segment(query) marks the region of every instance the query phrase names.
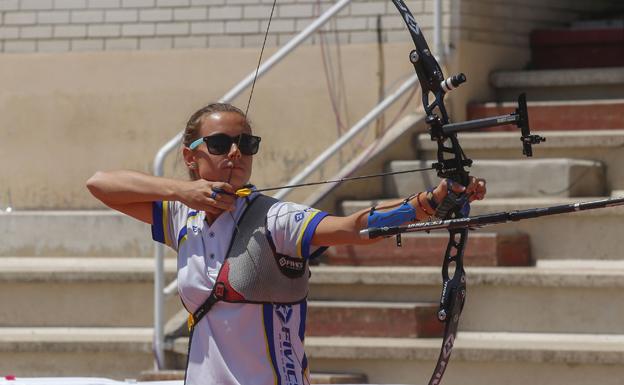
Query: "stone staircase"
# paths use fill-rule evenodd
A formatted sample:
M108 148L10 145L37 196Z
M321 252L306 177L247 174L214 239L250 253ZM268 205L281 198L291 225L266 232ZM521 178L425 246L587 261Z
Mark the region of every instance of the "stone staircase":
M465 253L469 293L452 359L443 383L469 385L520 384L578 385L596 382L621 385L624 371L624 260L619 240L624 213L621 207L545 218L489 227L472 233ZM0 212L0 289L0 375L35 376L98 376L119 379L140 377L140 373L153 367L151 347L152 331L153 275L152 243L148 226L110 211ZM312 273L306 345L314 383L423 383L430 376L441 345L442 325L435 320L440 289L440 266L448 235L441 233L405 235L400 250L392 238L368 247L350 246L332 248ZM472 215L574 202L624 193L624 100L613 97L624 95L624 69L502 72L492 76L500 101L468 106L470 119L506 113L518 90L527 90L532 129L548 139L535 148L535 159L522 159L517 132L485 132L460 134L464 151L476 161L471 173L488 178L488 200L473 204ZM385 178L383 196L363 196L341 202L340 211L345 215L382 200L405 196L438 182L432 173ZM385 165L388 171L422 167L435 158L436 147L426 134L414 138L417 160L394 160ZM180 378L187 350L185 338L178 338L169 353L176 371L166 373L169 378ZM166 317L183 316L177 297L166 301ZM175 276L175 259L168 253L166 272L168 281ZM146 371L142 378L158 378Z
M624 374L624 292L624 256L619 241L624 209L617 208L549 217L490 227L472 233L466 252L468 295L453 356L443 382L447 384L579 384L595 383L620 384ZM517 132L485 132L460 134L464 151L476 161L470 172L488 179L488 199L473 204L472 215L560 204L624 194L624 177L620 166L624 160L624 102L620 99L586 99L599 92L588 73L580 70L497 73L491 78L504 102L475 104L468 107L468 116L472 119L508 113L516 89L527 89L530 101L535 90L539 101L528 103L532 130L546 137L547 141L534 148L535 159L523 160ZM397 249L392 238L370 247L350 246L330 249L324 264L313 269L311 297L314 301L338 300L371 308L378 303L406 307L430 304L429 320L433 325L440 286L440 265L446 243L445 233L405 235L402 249ZM392 326L386 326L395 337L372 335L311 336L306 344L311 365L322 370L348 369L365 373L371 382L423 383L429 378L439 352L441 339L403 335ZM407 178L392 176L385 179L384 198L363 196L341 202L342 213L348 214L387 199L405 196L437 183L434 175L418 174ZM436 146L427 135L419 135L415 141L418 160L395 160L386 165L387 172L426 167L435 156ZM624 91L623 68L609 69L605 81L611 90ZM412 331L428 320L403 319L400 323L410 322ZM363 311L363 316L376 323L376 318ZM577 92L585 95L583 100L573 100ZM334 316L335 324L348 319Z
M153 367L152 351L153 287L153 259L144 257L101 257L95 256L69 257L20 255L14 249L10 256L0 256L0 374L22 377L57 376L107 377L115 379L136 378L141 371ZM172 298L166 302L166 313L170 316L179 309L178 301ZM172 278L175 271L175 260L167 260L167 277ZM22 223L14 228L18 236L21 230L28 230ZM115 228L108 228L109 239L114 239ZM82 212L85 219L92 213ZM1 217L2 222L6 222L7 217Z

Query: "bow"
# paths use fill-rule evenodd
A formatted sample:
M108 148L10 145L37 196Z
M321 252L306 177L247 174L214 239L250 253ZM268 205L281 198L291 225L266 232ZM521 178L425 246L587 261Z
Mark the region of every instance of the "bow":
M531 144L537 144L546 139L539 136L530 134L525 96L521 95L518 101L519 106L515 113L505 116L475 120L451 125L444 102L445 95L466 81L466 76L462 73L445 79L441 67L431 52L425 39L414 17L403 0L392 0L407 26L415 46L408 56L415 70L421 86L422 100L431 139L438 143L437 162L433 164L438 176L450 182L457 182L465 186L469 184L469 172L466 168L471 166L472 160L467 157L460 146L456 133L465 130L514 123L520 127L522 132L523 153L527 156L532 156ZM456 336L459 319L466 299L466 279L463 261L463 256L468 237L468 227L448 228L449 238L442 266L443 284L437 316L440 321L445 323L445 328L442 346L435 369L429 381L429 385L439 385L448 364ZM447 196L437 209L436 216L445 219L460 219L468 216L467 195L454 193L449 187ZM454 273L450 276L448 268L454 264ZM397 232L397 243L400 243L400 232ZM430 94L433 98L430 104Z

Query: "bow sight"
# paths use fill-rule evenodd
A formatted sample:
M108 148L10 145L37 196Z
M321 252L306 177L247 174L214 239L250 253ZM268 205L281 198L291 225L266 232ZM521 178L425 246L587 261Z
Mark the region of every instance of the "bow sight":
M431 113L426 117L426 122L429 126L429 133L433 141L444 141L452 135L461 132L505 125L514 124L521 129L521 139L523 147L523 155L530 157L533 155L532 150L532 145L547 141L544 137L530 133L526 95L523 93L518 96L518 106L515 112L505 115L496 116L456 123L450 123L444 124L438 115ZM472 164L472 160L465 157L461 151L462 158L445 159L438 154L440 161L432 165L438 171L438 175L442 178L452 177L452 173L456 172L463 167L470 167ZM466 80L464 73L444 80L444 83L451 82L455 85L454 89ZM453 148L441 147L443 153L453 153ZM462 81L457 83L453 81L456 77L461 77ZM466 185L469 181L461 180L462 184Z
M410 52L409 59L417 74L422 89L422 101L432 141L443 141L459 132L512 124L521 129L521 140L523 144L523 154L528 157L532 157L532 145L541 143L547 139L530 133L526 95L521 93L518 98L518 106L515 112L511 114L472 120L458 123L450 123L447 111L444 104L444 98L447 93L457 88L467 80L465 74L461 73L444 79L442 69L431 52L419 28L409 10L402 0L392 0L407 24L416 48ZM471 165L473 161L464 157L460 159L442 160L432 166L438 170L438 175L443 178L450 177L449 173ZM435 99L430 105L429 98L432 93ZM436 106L442 116L433 113ZM452 152L453 148L445 148L450 151L442 152ZM463 180L463 185L467 184L468 180ZM452 144L460 148L459 144Z

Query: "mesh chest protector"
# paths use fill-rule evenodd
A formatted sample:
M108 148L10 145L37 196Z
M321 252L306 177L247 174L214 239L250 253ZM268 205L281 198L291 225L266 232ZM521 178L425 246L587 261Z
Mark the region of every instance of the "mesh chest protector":
M237 224L229 249L210 296L188 319L189 330L219 301L235 303L259 303L292 304L301 302L307 297L308 291L309 267L306 259L293 257L277 253L270 234L266 227L266 215L271 206L278 201L273 198L258 194L248 205Z

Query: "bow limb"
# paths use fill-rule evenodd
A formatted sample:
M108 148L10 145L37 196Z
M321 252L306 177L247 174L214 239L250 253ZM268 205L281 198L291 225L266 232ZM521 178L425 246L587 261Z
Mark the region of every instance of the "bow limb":
M465 167L473 162L466 157L458 141L455 133L446 134L442 127L450 122L444 103L445 94L466 80L463 74L445 80L440 65L432 54L424 37L413 15L402 0L392 0L407 26L415 46L408 57L416 72L421 86L423 107L427 116L426 121L430 128L431 137L438 142L438 161L434 166L438 172L438 176L468 186L469 174ZM440 383L448 363L456 336L460 315L463 308L466 294L466 280L463 265L463 255L468 236L467 229L449 230L449 238L442 267L443 284L438 315L438 319L445 324L443 342L437 363L428 385L436 385ZM449 182L448 195L438 208L437 215L443 218L463 218L462 208L466 197L452 193ZM452 264L456 269L450 277L449 268ZM435 99L429 104L430 93ZM450 153L452 158L445 158Z

